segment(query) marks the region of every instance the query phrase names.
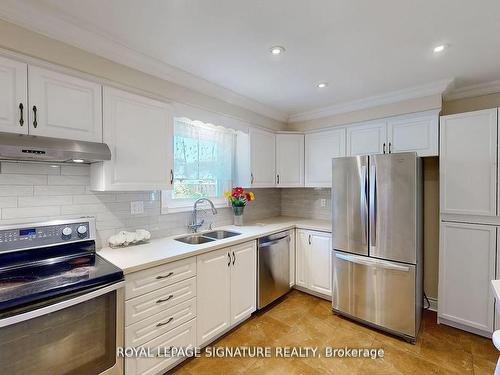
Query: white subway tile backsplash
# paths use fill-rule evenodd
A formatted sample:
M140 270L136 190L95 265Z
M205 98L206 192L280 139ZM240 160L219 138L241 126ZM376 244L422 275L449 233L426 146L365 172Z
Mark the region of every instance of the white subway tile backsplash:
M85 176L89 176L90 174L90 166L88 165L62 165L60 174L63 175L76 176L80 175Z
M65 205L69 205L73 204L73 197L69 195L63 195L59 196L53 195L55 196L44 196L22 197L18 197L18 203L19 207L33 207L42 206Z
M50 164L40 163L26 163L0 162L0 225L12 224L18 222L44 221L57 218L62 219L83 216L96 216L98 246L105 246L107 238L121 230L133 230L144 228L151 231L153 237L167 236L187 233L187 225L191 219L191 212L183 212L165 215L160 214L160 192L135 191L131 192L94 192L89 189L89 165L59 165L51 170ZM258 201L251 202L245 213L246 219L251 220L279 215L281 211L281 193L279 189L254 189ZM199 210L199 219L205 219L204 230L212 222L216 225L227 225L233 222L232 212L230 208L220 208L215 216L208 211ZM144 213L131 215L130 210L131 201L142 201L144 205Z
M51 185L89 185L90 181L90 177L88 176L83 176L79 175L75 176L69 176L49 175L48 178L48 184Z
M32 196L34 191L34 187L33 186L25 185L0 185L0 196Z
M5 197L0 197L0 208L8 208L17 207L18 203L18 198L14 196L9 196Z
M86 186L71 186L73 185L65 186L61 186L51 185L49 186L46 185L42 186L35 186L31 188L34 189L34 195L36 196L40 195L42 196L53 195L77 195L84 194L86 190ZM1 190L1 185L0 188Z
M53 217L61 215L61 208L58 206L41 206L39 207L34 207L12 208L2 208L1 215L2 219L25 219L30 218L49 217Z
M37 175L35 174L31 175L27 174L0 174L0 185L46 185L48 180L48 175ZM57 176L52 176L55 177Z
M37 163L15 162L1 162L1 173L6 174L25 174L48 175L59 175L61 170L61 166L56 164Z

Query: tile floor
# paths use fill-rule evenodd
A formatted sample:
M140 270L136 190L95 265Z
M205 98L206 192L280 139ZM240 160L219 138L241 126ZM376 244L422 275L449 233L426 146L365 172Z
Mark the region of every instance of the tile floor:
M316 346L384 348L385 353L384 358L374 359L355 359L312 358L296 359L270 358L257 359L243 358L196 358L186 361L170 372L177 374L287 374L418 374L492 374L499 354L492 344L491 340L436 323L436 314L429 311L424 313L421 329L416 345L414 345L332 314L329 302L295 290L286 296L278 303L260 312L212 344L212 346Z

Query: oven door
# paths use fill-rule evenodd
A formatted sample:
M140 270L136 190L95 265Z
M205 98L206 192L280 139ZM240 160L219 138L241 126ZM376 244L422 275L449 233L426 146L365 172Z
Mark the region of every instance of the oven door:
M123 359L116 356L118 346L123 346L123 308L124 302L123 281L61 300L55 299L50 303L29 311L20 311L16 314L0 320L0 368L2 374L107 374L123 374Z

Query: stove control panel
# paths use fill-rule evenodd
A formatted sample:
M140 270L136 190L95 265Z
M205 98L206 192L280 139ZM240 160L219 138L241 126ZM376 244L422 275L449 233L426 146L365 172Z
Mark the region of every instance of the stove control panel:
M0 253L6 251L13 251L22 249L51 246L71 242L86 240L91 240L92 233L95 233L93 220L80 219L80 220L61 221L51 222L44 224L37 223L32 225L26 224L17 228L14 226L9 226L7 230L0 227Z

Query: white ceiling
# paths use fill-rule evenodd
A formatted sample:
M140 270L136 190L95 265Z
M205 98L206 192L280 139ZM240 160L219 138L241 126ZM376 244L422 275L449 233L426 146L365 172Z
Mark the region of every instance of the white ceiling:
M26 4L74 22L78 25L137 51L285 113L289 115L455 77L457 88L500 79L500 1L496 0L376 0L251 0L25 0L21 1ZM287 52L277 59L268 52L272 45L283 45ZM434 55L431 49L442 42L451 45L442 55ZM320 81L329 81L327 89L319 90L315 85Z

